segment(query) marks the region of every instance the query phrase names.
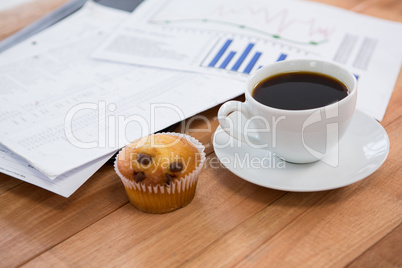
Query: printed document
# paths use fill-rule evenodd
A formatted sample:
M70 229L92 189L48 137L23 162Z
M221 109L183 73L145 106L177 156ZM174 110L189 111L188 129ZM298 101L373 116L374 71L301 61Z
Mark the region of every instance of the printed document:
M160 130L218 104L241 94L243 90L243 83L236 80L202 74L143 67L93 60L89 56L100 44L111 30L128 14L89 2L83 9L59 23L0 55L0 82L2 86L0 112L0 142L17 156L23 158L33 167L52 180L56 179L70 171L98 159L98 168L104 163L102 157L111 154L128 143L140 137ZM82 182L88 178L82 178Z
M24 159L15 154L0 144L0 172L40 187L67 198L72 194L94 174L107 160L113 156L113 153L109 154L64 174L63 174L52 180L47 177L42 173L37 170Z
M244 81L249 75L262 66L278 61L300 58L316 58L332 61L345 67L356 75L359 85L359 90L357 108L377 119L382 120L396 81L400 69L402 57L402 24L370 17L330 6L306 1L286 0L279 1L270 0L147 0L97 49L93 56L100 59L179 70L212 74Z

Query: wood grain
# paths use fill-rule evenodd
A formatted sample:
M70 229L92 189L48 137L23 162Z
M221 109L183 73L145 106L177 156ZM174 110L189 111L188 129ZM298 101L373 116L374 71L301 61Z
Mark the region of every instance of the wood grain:
M395 164L388 160L380 170L359 183L337 190L332 191L318 204L317 209L310 209L298 219L294 221L272 239L244 259L238 266L252 266L265 265L274 267L279 265L290 267L298 266L309 267L315 266L319 267L344 266L362 253L401 223L402 209L402 183L400 179L402 175L402 167L393 165ZM400 139L398 133L402 123L402 118L389 127L389 135L392 143ZM402 149L402 145L399 141L398 147L391 151L390 159L397 157ZM384 179L383 173L392 174ZM370 206L366 205L369 199Z
M402 183L399 179L401 174L401 168L387 162L379 171L363 181L341 189L326 192L308 193L288 193L262 188L243 181L235 177L222 167L216 169L209 166L202 173L196 198L188 207L166 215L153 215L145 214L134 209L128 204L28 263L26 267L46 265L46 259L57 260L66 266L87 265L100 265L106 262L112 266L119 266L127 264L139 266L147 265L152 266L162 264L169 266L231 266L235 264L251 266L267 265L272 266L303 266L308 267L344 266L360 255L393 229L400 223ZM389 126L391 142L397 138L395 134L401 126L402 118ZM386 180L381 179L383 171L394 175ZM92 251L99 255L95 260L86 258ZM402 147L401 143L392 153L396 154ZM215 154L209 154L208 161L214 158ZM369 198L371 206L364 206ZM250 202L251 196L254 202Z
M100 170L81 188L68 199L54 194L30 184L24 183L17 186L0 195L0 230L7 230L7 232L0 232L0 267L7 267L20 265L51 248L119 208L128 202L121 183L110 166L106 165Z
M16 186L23 183L23 182L17 179L11 177L7 175L0 173L0 196L5 192L6 192Z
M350 268L367 267L365 268L376 267L402 267L402 257L399 256L402 251L402 225L400 225L365 252L346 267Z
M225 235L220 238L204 252L187 263L189 267L198 266L232 266L236 264L240 266L296 267L315 267L344 266L361 254L398 225L401 221L402 211L401 203L402 191L402 168L399 161L399 166L391 161L387 162L379 171L362 181L341 189L320 193L312 194L289 193ZM391 143L397 143L402 122L402 118L389 127ZM300 210L297 218L282 222L283 218L293 210ZM400 140L398 147L391 152L390 158L397 157L402 147ZM307 202L305 211L298 207L298 203L302 204ZM392 175L384 179L383 173ZM236 256L231 256L231 252L236 252ZM366 205L370 199L370 206Z
M142 266L153 266L163 263L164 266L176 266L192 256L214 241L221 235L227 232L285 194L285 192L277 191L253 185L233 176L230 172L222 168L213 168L208 164L200 177L196 197L189 206L174 212L164 215L145 214L133 208L130 203L69 239L46 252L44 256L49 255L63 262L66 266L87 265L100 265L106 261L112 266L122 266L127 265L127 260L132 260L129 265ZM48 258L37 258L28 263L27 266L45 264L41 261ZM96 252L98 256L95 260L87 258L89 247L91 252ZM211 153L208 157L208 163L216 155ZM105 239L109 242L104 244Z
M52 11L56 9L68 1L69 0L36 0L38 1L28 2L27 4L16 6L10 9L1 11L0 14L0 40L1 40L15 33L23 28L28 25L36 21L45 15Z

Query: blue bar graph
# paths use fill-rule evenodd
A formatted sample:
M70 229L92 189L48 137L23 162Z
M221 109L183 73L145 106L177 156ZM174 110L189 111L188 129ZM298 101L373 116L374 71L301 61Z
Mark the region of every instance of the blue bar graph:
M253 57L248 64L244 70L243 73L245 73L249 74L259 58L262 54L261 52L256 52Z
M208 66L211 67L215 67L216 63L218 62L229 46L232 42L234 40L228 39L224 44L216 55L209 64Z
M303 57L311 54L311 52L305 49L297 47L291 44L288 45L282 42L268 39L264 37L252 36L228 32L211 37L206 44L203 50L194 59L198 62L192 62L203 68L209 69L209 72L217 72L221 74L235 75L241 77L246 77L263 66L276 62L286 61L290 59Z
M288 54L282 54L284 53L280 54L280 55L277 60L277 62L280 61L282 61L286 59L287 55Z
M224 69L225 69L235 55L237 53L233 51L231 51L226 58L219 67L219 68Z
M254 46L254 44L250 42L243 52L239 58L236 62L231 69L233 71L238 71L239 68L251 50Z

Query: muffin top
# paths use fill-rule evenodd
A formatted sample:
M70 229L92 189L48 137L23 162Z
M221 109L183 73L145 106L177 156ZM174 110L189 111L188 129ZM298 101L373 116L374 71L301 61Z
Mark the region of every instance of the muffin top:
M126 178L135 182L153 186L160 185L170 185L176 179L184 177L192 172L199 164L201 160L200 154L193 144L183 137L166 134L155 134L139 139L126 146L120 153L117 160L117 167L120 173Z

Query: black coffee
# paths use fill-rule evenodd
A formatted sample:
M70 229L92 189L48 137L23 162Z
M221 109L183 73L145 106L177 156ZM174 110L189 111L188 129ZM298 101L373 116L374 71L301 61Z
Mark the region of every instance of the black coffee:
M300 110L311 109L325 106L336 102L346 97L349 93L347 87L340 81L326 75L310 72L295 72L291 73L285 73L270 77L257 84L253 90L252 95L257 101L267 106L280 109L293 110Z

